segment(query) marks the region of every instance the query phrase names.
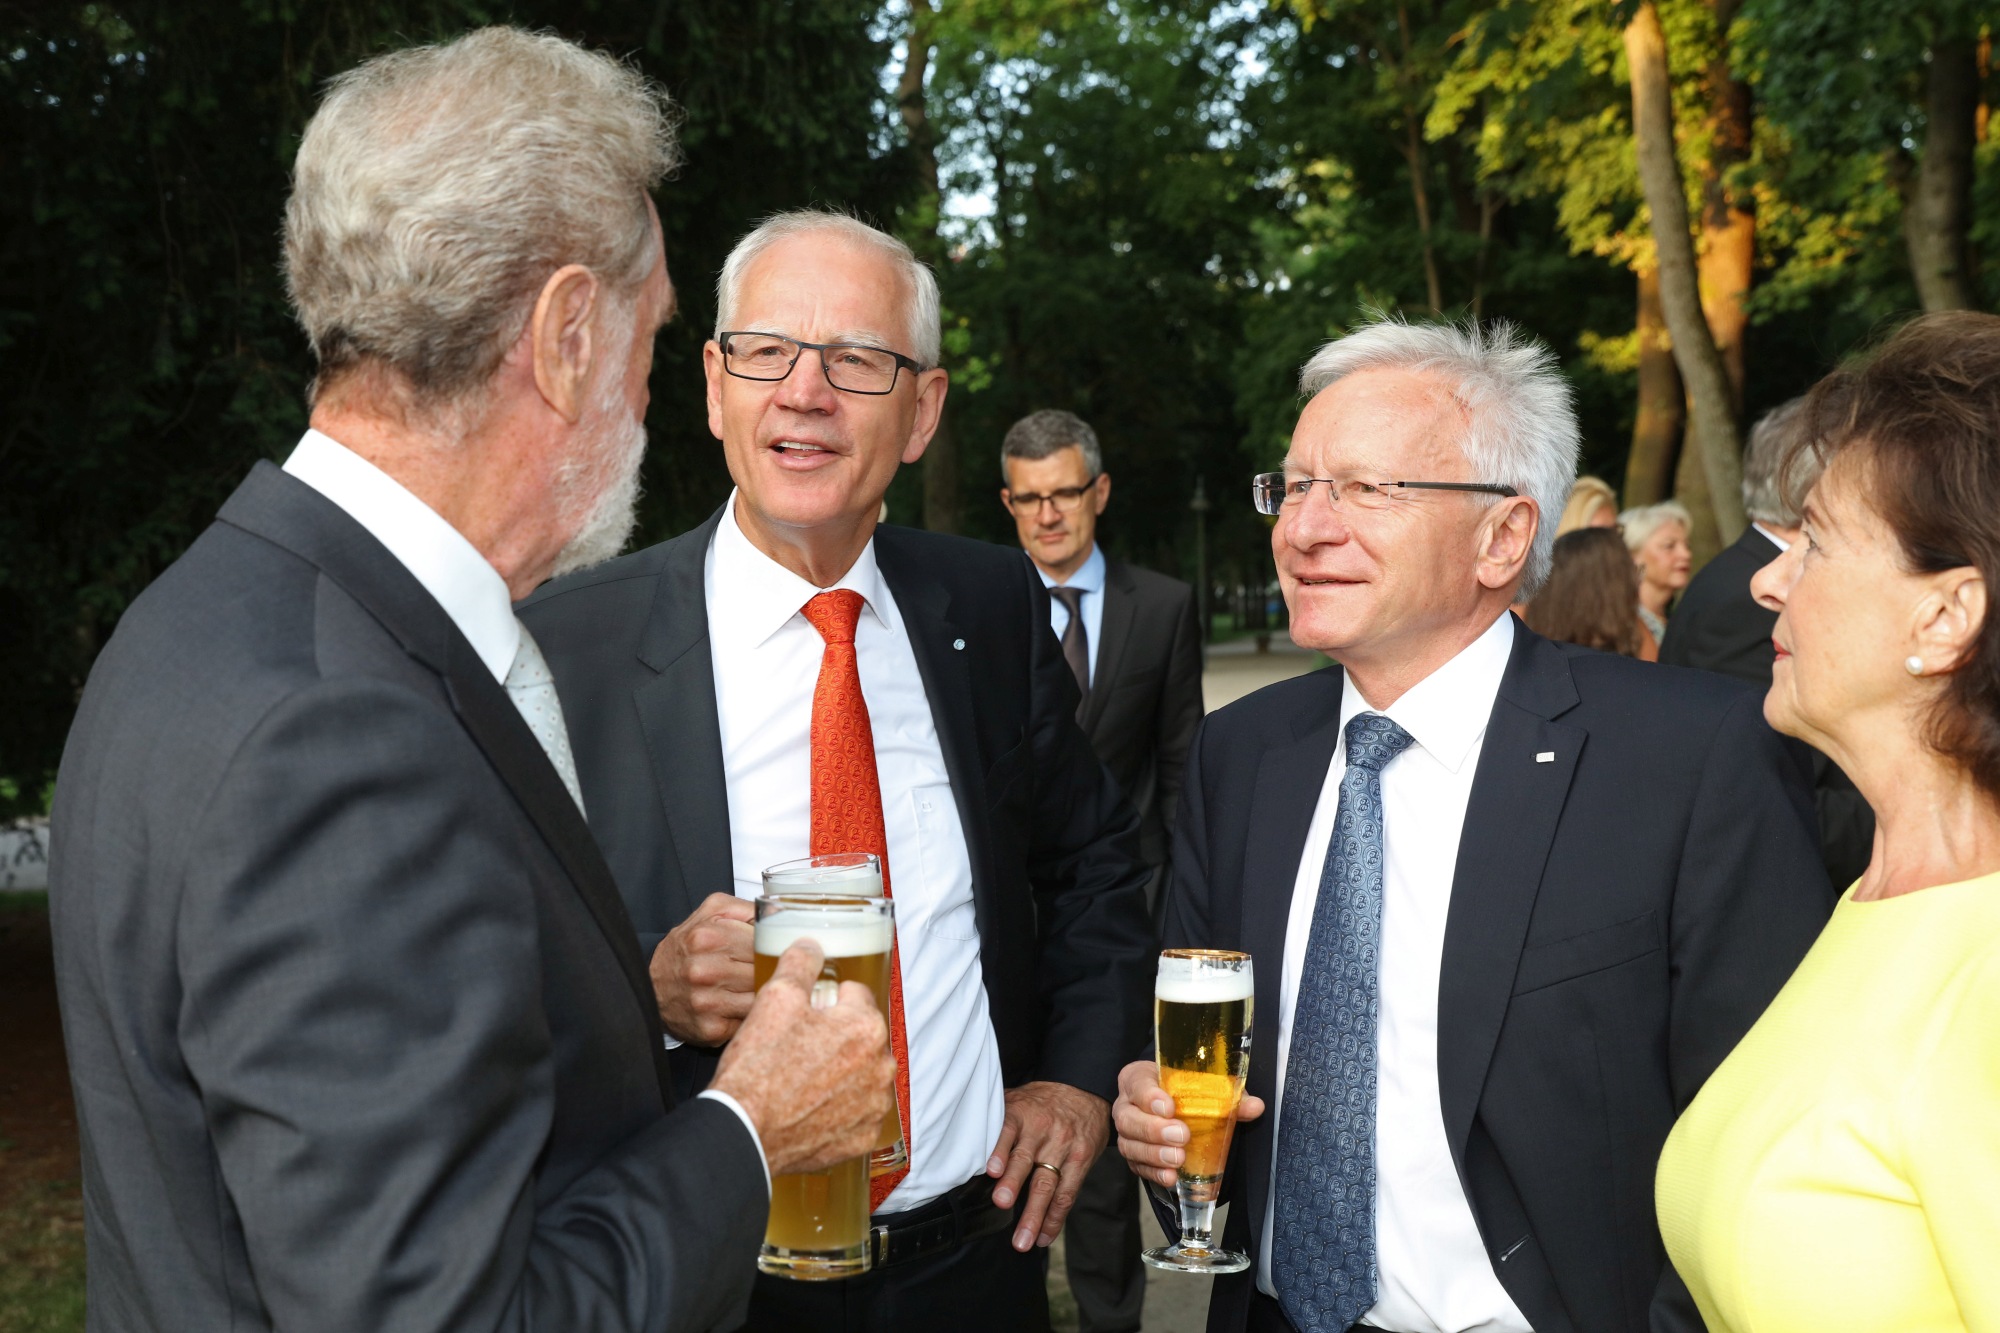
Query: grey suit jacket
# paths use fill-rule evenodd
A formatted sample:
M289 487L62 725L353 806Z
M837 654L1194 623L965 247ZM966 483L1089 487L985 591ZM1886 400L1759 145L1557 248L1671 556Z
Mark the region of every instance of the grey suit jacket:
M735 1326L746 1309L767 1202L753 1138L726 1106L702 1100L672 1112L651 990L619 897L582 818L511 702L437 603L362 526L303 484L261 463L190 550L133 604L93 669L61 767L53 826L51 900L59 989L82 1143L93 1330L688 1330Z
M1108 561L1096 667L1080 720L1093 748L1141 816L1141 854L1150 865L1163 866L1170 852L1169 834L1188 751L1203 714L1201 643L1193 588L1179 580L1114 559Z

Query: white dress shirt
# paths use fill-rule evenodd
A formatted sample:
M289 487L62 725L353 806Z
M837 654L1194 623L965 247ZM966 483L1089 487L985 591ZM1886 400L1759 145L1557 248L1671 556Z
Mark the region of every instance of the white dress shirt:
M902 977L910 1080L909 1173L882 1205L887 1213L923 1206L982 1172L998 1137L1004 1113L1000 1061L984 987L968 850L924 684L898 605L880 575L872 541L834 588L855 590L864 600L854 646L875 744ZM810 854L811 708L825 644L800 609L821 590L756 549L739 528L732 495L705 559L705 591L728 804L735 893L747 899L761 895L763 869Z
M1757 532L1775 545L1781 554L1787 552L1791 544L1760 521L1753 520L1751 525Z
M1379 1281L1376 1301L1362 1322L1401 1333L1529 1333L1530 1326L1498 1281L1454 1166L1442 1121L1437 1064L1438 995L1445 928L1463 822L1484 736L1514 639L1513 616L1504 612L1482 636L1384 710L1373 710L1345 676L1336 745L1298 867L1286 930L1276 1040L1278 1103L1272 1114L1281 1117L1294 1010L1345 765L1345 727L1361 711L1382 711L1410 734L1415 743L1381 771L1385 868L1379 989L1376 1236ZM1257 1281L1271 1295L1272 1212L1281 1162L1274 1161Z
M285 471L339 507L371 534L412 574L463 634L497 682L505 682L518 654L523 631L513 611L506 582L474 545L437 512L379 468L319 431L309 429L283 466ZM760 1136L744 1108L729 1094L711 1090L699 1094L727 1104L749 1130L761 1161L765 1161Z
M1059 583L1037 564L1036 571L1046 588L1062 586L1078 589L1084 593L1080 601L1085 632L1091 685L1096 685L1106 576L1106 558L1094 541L1090 555L1068 580ZM1051 626L1059 641L1068 628L1069 612L1063 602L1051 597Z

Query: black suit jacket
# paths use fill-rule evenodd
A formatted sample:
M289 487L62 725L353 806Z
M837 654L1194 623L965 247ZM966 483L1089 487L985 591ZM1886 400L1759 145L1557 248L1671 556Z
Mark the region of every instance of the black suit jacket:
M1780 988L1823 924L1831 901L1814 843L1804 773L1761 719L1758 696L1718 676L1659 667L1548 642L1520 625L1482 746L1459 846L1443 947L1436 1046L1442 1113L1453 1158L1499 1280L1538 1333L1696 1333L1700 1320L1666 1260L1653 1215L1656 1157L1675 1118ZM1272 1101L1282 957L1292 886L1338 735L1342 676L1337 667L1266 688L1208 717L1190 758L1165 921L1165 944L1247 949L1259 963L1248 1092ZM1232 1195L1226 1242L1261 1249L1273 1151L1272 1115L1238 1128L1224 1182ZM1209 1329L1241 1331L1255 1271L1216 1280Z
M704 1100L672 1112L650 986L616 890L579 813L518 712L440 606L361 525L299 481L260 463L190 550L132 605L94 667L65 753L55 803L51 898L59 990L82 1141L91 1328L125 1330L649 1330L734 1327L746 1309L767 1206L762 1164L752 1137L726 1106Z
M1193 588L1178 580L1107 557L1103 608L1096 666L1080 720L1092 746L1138 812L1141 820L1141 853L1150 866L1162 866L1168 858L1171 817L1176 809L1187 752L1203 714L1202 649Z
M1692 580L1671 615L1659 654L1660 663L1721 672L1766 689L1769 685L1775 656L1771 636L1778 614L1759 605L1749 591L1752 576L1781 553L1776 544L1753 527L1747 527L1737 540L1710 560Z
M1137 821L1075 723L1078 690L1049 626L1048 595L1022 553L966 539L882 525L874 535L877 564L906 622L968 845L985 986L1006 1085L1049 1079L1113 1097L1117 1070L1145 1040L1153 966L1152 937L1144 902L1145 867L1137 855ZM703 566L721 512L687 534L546 587L520 606L554 673L593 830L605 852L647 954L709 894L733 892L730 828L706 611ZM672 1054L680 1088L699 1088L712 1073L716 1052L685 1046Z
M1751 578L1780 553L1773 541L1748 527L1736 542L1712 559L1692 581L1671 616L1660 653L1661 663L1719 672L1747 682L1761 691L1769 691L1774 665L1772 635L1778 616L1758 603L1750 591ZM1874 827L1872 810L1851 781L1829 758L1798 741L1792 744L1810 759L1823 862L1835 889L1844 889L1861 875L1872 856Z

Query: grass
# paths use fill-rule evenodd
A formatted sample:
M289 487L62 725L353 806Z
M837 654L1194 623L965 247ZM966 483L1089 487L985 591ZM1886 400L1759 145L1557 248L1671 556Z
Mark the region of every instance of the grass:
M0 1333L76 1333L84 1327L84 1261L83 1212L77 1181L29 1180L10 1190L0 1209Z
M22 891L0 891L0 915L17 912L46 911L48 906L48 896L45 890L24 890Z

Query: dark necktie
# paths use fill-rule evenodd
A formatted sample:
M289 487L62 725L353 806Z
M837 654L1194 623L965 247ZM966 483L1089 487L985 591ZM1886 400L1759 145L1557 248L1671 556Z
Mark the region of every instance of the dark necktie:
M1080 692L1087 699L1090 688L1090 667L1088 645L1088 633L1082 616L1082 600L1086 590L1057 584L1049 589L1050 593L1067 608L1069 618L1061 640L1063 655L1076 678Z
M1346 767L1339 786L1337 811L1314 910L1294 1011L1280 1111L1273 1224L1273 1281L1286 1315L1301 1333L1339 1333L1353 1325L1377 1300L1377 1260L1375 1231L1377 1070L1384 855L1380 771L1413 742L1411 736L1383 714L1360 713L1346 727Z

